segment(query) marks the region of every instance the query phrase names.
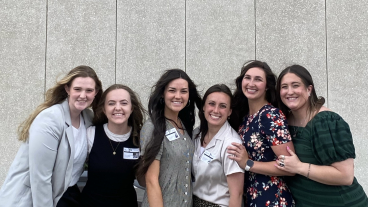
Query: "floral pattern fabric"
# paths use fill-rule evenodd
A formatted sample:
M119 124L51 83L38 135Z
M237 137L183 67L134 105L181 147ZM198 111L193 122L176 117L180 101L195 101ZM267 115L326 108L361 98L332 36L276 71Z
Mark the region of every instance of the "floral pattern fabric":
M267 104L261 108L258 112L253 115L245 117L243 122L238 131L239 134L243 140L243 143L248 153L249 159L254 161L267 162L276 160L277 158L271 147L283 144L291 141L291 137L288 129L288 125L284 115L281 111L270 104ZM270 176L248 172L245 176L244 192L246 193L246 206L259 207L263 206L282 207L287 207L294 206L294 202L290 192L283 178L284 177Z

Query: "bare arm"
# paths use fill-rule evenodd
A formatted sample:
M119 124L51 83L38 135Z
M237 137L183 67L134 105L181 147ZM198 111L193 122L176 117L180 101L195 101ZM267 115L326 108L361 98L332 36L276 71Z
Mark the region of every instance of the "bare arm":
M275 161L264 162L254 161L254 164L250 171L259 174L267 175L272 176L293 176L296 174L273 167L277 164ZM238 162L239 166L244 169L246 165L246 163L249 158L248 159L248 154L244 146L241 144L233 142L232 145L234 146L229 146L228 149L228 153L236 156L229 156L229 158L234 160ZM286 149L288 145L291 149L295 149L292 142L287 142L287 143L276 146L271 146L272 149L276 155L277 156L283 155L287 155L288 153Z
M242 203L242 199L244 180L244 174L239 172L240 173L234 173L227 176L227 181L229 189L230 196L229 207L240 207Z
M159 178L160 165L160 161L158 160L154 160L148 169L145 176L146 184L146 188L149 205L152 207L163 207L163 203L162 192L160 187L158 178Z
M328 185L351 185L353 181L354 177L354 159L350 158L343 161L332 163L331 166L323 166L306 163L301 162L293 150L287 149L291 156L286 156L284 161L285 165L283 168L276 164L276 168L292 173L297 173L317 182L322 183Z

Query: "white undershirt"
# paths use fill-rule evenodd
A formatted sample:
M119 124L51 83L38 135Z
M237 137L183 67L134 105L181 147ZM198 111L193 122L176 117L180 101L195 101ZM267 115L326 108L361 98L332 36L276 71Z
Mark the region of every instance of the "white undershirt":
M81 114L80 117L80 125L78 129L77 129L73 126L72 125L74 140L74 158L72 174L71 182L70 182L69 186L74 186L78 181L84 169L84 165L87 155L87 148L86 129L84 124L84 120Z
M103 126L105 132L108 138L113 141L118 142L123 142L129 139L132 129L130 126L130 130L128 133L121 135L112 133L109 129L108 130L107 124L106 122ZM95 135L95 131L96 127L94 126L90 126L87 130L88 149L88 153L90 153L91 150L94 142Z

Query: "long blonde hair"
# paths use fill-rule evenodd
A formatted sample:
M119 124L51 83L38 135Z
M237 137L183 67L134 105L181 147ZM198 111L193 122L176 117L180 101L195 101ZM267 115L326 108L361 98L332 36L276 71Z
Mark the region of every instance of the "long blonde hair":
M94 70L88 66L81 65L71 70L67 75L57 82L55 86L47 90L45 97L45 101L37 107L33 113L24 121L19 125L18 130L18 139L21 141L26 142L29 136L29 130L32 123L38 114L44 110L54 105L62 102L66 99L68 95L65 89L66 84L69 88L75 78L80 77L88 77L92 78L95 82L95 89L97 93L94 100L91 105L93 110L95 110L100 99L102 95L102 84Z

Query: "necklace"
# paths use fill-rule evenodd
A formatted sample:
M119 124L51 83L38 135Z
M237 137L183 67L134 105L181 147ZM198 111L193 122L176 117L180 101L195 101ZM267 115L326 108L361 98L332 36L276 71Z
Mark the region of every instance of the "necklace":
M174 126L176 128L180 130L178 131L182 130L183 131L182 135L184 132L184 128L180 127L179 126L174 120L171 119L164 117L171 122ZM179 117L178 120L180 121Z
M114 148L110 139L108 138L113 151L113 155L116 155L116 151L118 147L120 145L120 141L118 144L114 150Z

